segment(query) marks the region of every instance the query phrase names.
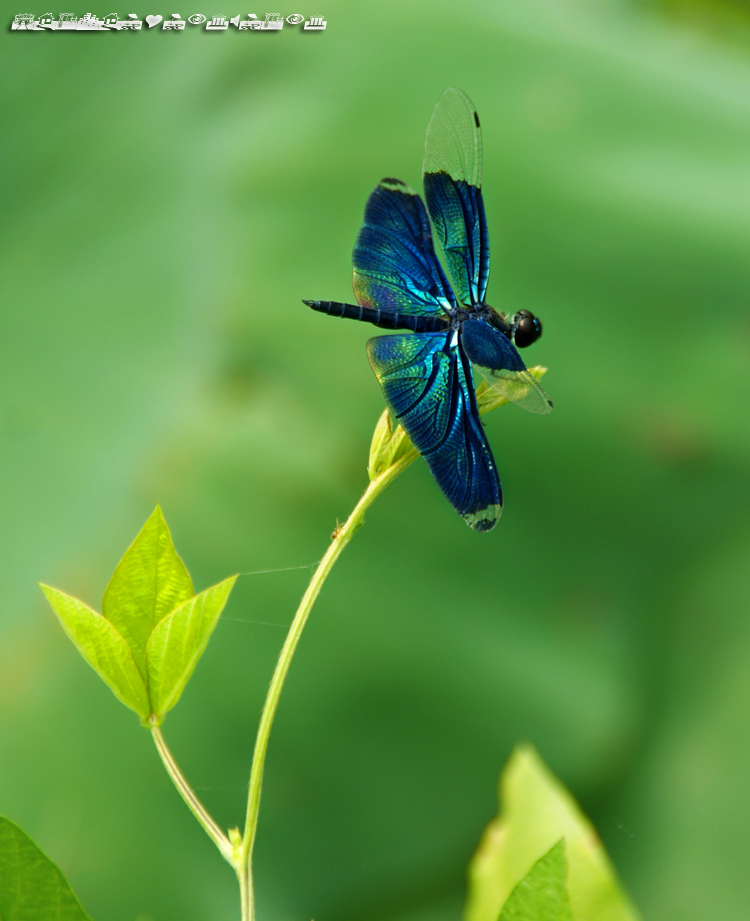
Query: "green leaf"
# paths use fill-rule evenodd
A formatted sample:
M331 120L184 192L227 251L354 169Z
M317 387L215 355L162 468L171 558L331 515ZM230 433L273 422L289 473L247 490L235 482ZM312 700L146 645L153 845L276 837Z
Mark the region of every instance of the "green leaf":
M146 686L128 645L125 640L110 622L82 602L55 589L40 583L41 588L64 629L84 658L95 670L121 701L136 712L144 722L148 720L150 709Z
M414 460L419 455L400 424L394 426L388 408L381 415L376 425L371 443L368 467L368 473L370 480L374 480L382 475L397 462L408 455Z
M166 714L177 702L209 640L238 576L233 576L202 592L183 604L162 620L154 630L147 647L146 661L152 710L160 724Z
M573 921L566 887L567 865L564 850L564 839L560 839L555 845L534 864L524 878L515 886L502 909L499 921Z
M583 814L572 796L548 770L532 747L524 746L515 750L501 776L500 789L501 815L488 826L469 868L470 890L464 921L497 921L500 909L513 889L524 876L529 865L561 838L565 838L568 867L568 891L572 913L576 921L637 921L639 915L621 888L613 868L593 826Z
M22 830L8 819L0 816L0 920L5 921L90 921L90 917L83 909L62 873Z
M154 627L180 604L195 595L189 574L173 545L170 532L158 505L115 569L103 598L103 614L119 631L130 647L137 665L145 679L146 673L145 665L146 647Z

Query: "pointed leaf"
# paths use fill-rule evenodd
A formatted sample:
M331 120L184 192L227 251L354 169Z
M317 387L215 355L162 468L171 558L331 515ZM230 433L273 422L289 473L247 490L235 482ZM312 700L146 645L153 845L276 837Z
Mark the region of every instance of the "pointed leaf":
M158 505L117 566L104 595L103 602L103 614L119 631L132 649L134 659L145 679L145 657L148 640L155 626L179 605L195 595L191 579L172 542L171 534Z
M501 815L488 826L469 868L470 890L464 921L497 921L500 909L517 883L523 878L530 864L564 836L569 873L567 886L572 913L576 921L637 921L639 915L622 890L614 870L593 826L583 814L572 796L548 770L532 747L526 746L515 749L502 775L500 786Z
M90 921L62 873L23 831L8 819L0 816L0 920L5 921Z
M237 576L233 576L206 590L183 604L162 620L154 630L148 644L146 659L152 711L161 722L166 714L177 702L209 640L236 580Z
M524 878L515 886L502 909L499 921L573 921L566 887L567 865L564 850L564 839L561 839L533 865Z
M145 683L136 665L129 647L123 638L109 621L80 601L46 585L40 584L42 590L66 632L84 658L95 670L121 701L136 712L146 722L151 713Z
M412 455L412 460L417 458L418 454L404 430L400 425L394 425L390 415L390 411L386 408L381 415L375 428L371 444L368 467L369 479L374 480L383 474L398 461L408 455Z

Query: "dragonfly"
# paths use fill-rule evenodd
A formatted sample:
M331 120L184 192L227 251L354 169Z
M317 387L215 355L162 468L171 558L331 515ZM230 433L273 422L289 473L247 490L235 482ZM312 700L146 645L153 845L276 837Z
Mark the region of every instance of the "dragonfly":
M391 413L404 429L450 503L469 526L480 533L496 526L503 508L502 490L496 464L479 416L474 379L474 366L501 395L532 413L547 414L553 404L528 370L518 352L540 338L542 321L525 308L509 316L485 303L490 263L488 233L482 194L482 139L478 115L467 94L456 88L447 88L436 105L427 128L423 166L424 203L416 191L400 180L385 177L370 194L353 253L353 288L357 305L330 301L304 300L305 305L324 314L368 322L382 329L406 331L369 340L366 351ZM435 253L433 234L444 256L447 273Z

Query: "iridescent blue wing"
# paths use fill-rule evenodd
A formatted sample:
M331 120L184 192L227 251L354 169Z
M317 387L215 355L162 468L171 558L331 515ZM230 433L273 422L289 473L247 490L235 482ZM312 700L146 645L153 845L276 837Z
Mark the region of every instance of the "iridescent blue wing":
M363 225L357 239L353 255L353 286L358 305L419 316L442 314L456 304L453 293L434 251L430 224L423 203L415 191L399 180L384 179L371 194L366 205Z
M479 531L488 531L496 525L502 511L502 492L493 456L484 434L477 409L470 363L462 352L455 332L384 336L369 340L367 347L369 360L381 385L387 404L427 463L431 472L445 495L469 526Z
M426 204L447 263L454 290L459 300L465 304L483 303L489 274L489 243L481 187L482 153L481 133L477 113L468 97L460 89L448 88L437 103L427 128L423 169L423 180Z
M531 412L538 414L548 414L554 407L548 396L528 371L516 348L505 335L481 319L470 319L463 322L460 332L460 343L467 357L482 370L487 370L485 376L491 388L512 402Z

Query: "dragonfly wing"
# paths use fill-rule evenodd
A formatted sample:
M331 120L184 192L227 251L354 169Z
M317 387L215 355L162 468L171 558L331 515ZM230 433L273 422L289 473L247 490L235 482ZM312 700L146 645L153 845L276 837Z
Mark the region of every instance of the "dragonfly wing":
M427 128L423 169L423 183L427 207L447 263L454 290L462 304L483 303L489 274L489 243L481 187L482 153L481 131L476 110L466 94L455 88L447 88L437 103Z
M548 396L528 371L516 348L505 335L481 319L469 319L462 324L460 334L461 345L470 361L486 372L485 377L492 390L530 412L538 414L548 414L554 407Z
M494 460L479 419L470 364L457 342L453 345L444 332L377 337L367 342L368 357L383 390L388 406L427 463L431 472L447 498L469 526L479 531L488 531L496 525L502 510L502 492Z
M357 302L363 306L420 316L442 314L454 306L455 300L448 281L435 254L429 220L420 196L411 188L398 180L384 178L371 194L365 208L364 222L357 239L353 255L353 285Z

